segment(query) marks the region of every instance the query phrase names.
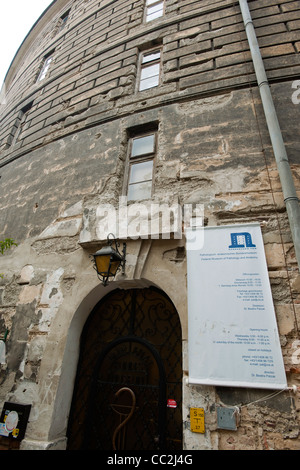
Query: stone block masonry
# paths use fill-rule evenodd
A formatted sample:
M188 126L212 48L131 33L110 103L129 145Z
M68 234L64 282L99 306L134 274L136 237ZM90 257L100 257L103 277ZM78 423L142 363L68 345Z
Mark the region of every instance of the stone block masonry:
M125 2L115 10L113 2L87 17L77 17L79 9L75 10L68 30L62 35L55 36L47 49L54 49L54 64L45 83L36 83L35 63L41 60L35 53L31 63L29 56L24 66L26 74L20 70L22 81L17 75L9 88L9 95L14 101L14 109L1 109L3 125L1 137L3 151L0 160L8 159L13 149L16 154L16 147L6 149L9 135L5 134L14 126L15 109L22 108L24 103L24 86L30 85L30 99L33 103L22 139L18 144L17 154L21 154L54 138L73 132L75 119L77 131L87 125L87 117L96 113L100 123L102 117L107 120L107 107L113 109L113 114L124 115L130 111L124 102L126 96L140 99L155 98L159 90L153 90L139 98L135 96L138 50L146 43L153 44L163 38L163 67L162 84L174 84L174 87L164 88L164 96L171 100L180 99L183 92L186 99L196 93L200 96L214 93L216 89L227 90L256 83L238 5L233 6L231 2L223 2L215 8L211 3L202 2L199 9L192 4L179 8L180 14L174 18L174 13L167 17L161 28L153 29L152 25L141 25L128 31L126 22L118 17L129 18L132 5ZM293 20L298 10L297 2L269 2L267 7L261 2L251 2L251 9L269 79L288 78L299 75L299 56L294 46L299 40L299 29L290 30L289 22ZM107 40L107 33L119 20L122 24L118 29L118 38ZM94 106L103 104L102 112Z
M1 256L0 303L0 330L9 329L7 363L0 371L0 405L7 399L33 404L26 438L20 448L66 448L68 421L79 353L80 337L84 324L95 305L108 292L99 284L88 256L102 245L93 222L100 204L117 207L120 196L125 196L128 171L130 138L155 130L157 137L154 162L152 203L203 205L205 225L218 225L257 222L261 225L283 356L289 385L299 386L300 369L298 361L300 281L279 179L238 2L231 0L165 1L164 15L152 22L144 23L144 2L140 0L57 0L26 38L7 75L5 104L0 104L0 238L13 237L19 245ZM299 450L299 394L288 390L267 398L264 391L187 386L183 380L183 411L184 449ZM296 186L300 194L299 154L300 150L299 105L291 100L300 74L300 2L285 0L251 0L249 4ZM107 289L158 286L172 299L181 321L183 342L183 379L188 375L185 239L127 240L126 276L119 275ZM161 52L159 85L142 92L137 91L140 69L140 53L153 49ZM239 423L236 431L222 430L217 427L216 408L239 405ZM189 408L204 407L206 427L205 435L191 433ZM44 79L37 81L42 61L49 52L54 58ZM59 32L56 23L68 9L70 13L65 27ZM0 438L0 449L6 450L8 443Z

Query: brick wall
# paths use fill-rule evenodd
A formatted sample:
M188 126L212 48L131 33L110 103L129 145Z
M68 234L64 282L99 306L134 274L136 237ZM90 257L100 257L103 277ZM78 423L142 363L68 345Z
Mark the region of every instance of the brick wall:
M18 277L19 259L6 264L8 278L0 282L0 323L14 325L9 341L16 346L8 365L9 376L3 389L7 391L22 377L36 391L41 357L26 360L28 345L36 338L46 341L54 319L44 313L48 308L36 293L46 282L47 272L55 269L55 262L64 264L67 271L62 281L62 290L72 306L73 298L66 286L71 278L81 289L87 279L75 278L88 269L87 252L78 247L78 225L101 202L115 203L122 192L129 130L153 121L159 125L159 142L155 172L155 199L161 201L177 198L180 203L203 203L209 225L255 221L261 222L272 290L279 326L286 369L290 383L299 383L299 370L291 362L292 345L296 335L295 316L299 319L300 285L278 174L267 130L238 2L231 0L189 2L166 0L165 16L151 23L143 24L143 1L119 1L79 0L75 2L62 1L63 9L47 12L48 18L40 32L30 34L32 47L27 50L23 47L18 69L7 85L7 104L0 107L0 172L1 178L0 237L13 236L22 248L24 265L33 263L37 274L27 287ZM292 103L293 82L299 78L300 2L279 0L249 1L249 3L297 188L300 190L299 164L299 106ZM212 418L207 424L212 437L221 448L297 448L299 398L285 397L257 407L242 407L242 423L237 433L219 432ZM140 93L136 91L139 51L158 45L162 47L162 74L160 86ZM11 145L12 131L19 113L32 102L19 142ZM37 84L36 79L43 56L55 49L53 62L45 79ZM68 23L60 33L56 33L57 20L71 7ZM54 372L43 371L52 388L56 389L58 366ZM247 392L236 391L234 403L249 403ZM75 274L72 270L76 250L80 251L82 264ZM48 429L44 426L29 425L29 431L44 436ZM69 311L57 328L57 338L64 333ZM232 397L219 390L217 399L230 405ZM190 397L198 404L199 396L193 390ZM40 331L38 322L41 315L46 317ZM44 414L43 405L35 404L36 417L39 407ZM59 287L46 284L50 292ZM5 391L0 392L0 399L5 399ZM65 232L58 231L63 224Z
M132 26L131 17L142 11L142 2L119 2L108 2L99 9L98 2L78 3L71 10L70 19L65 30L51 39L56 18L49 23L36 39L35 44L25 57L23 65L8 88L7 105L1 112L1 163L70 133L105 120L130 113L132 104L143 102L143 109L158 103L158 96L163 95L163 102L196 96L200 97L247 86L256 83L249 50L237 2L229 1L212 2L200 1L185 5L180 2L172 2L172 8L167 8L166 15L155 24ZM285 80L299 76L299 47L300 39L299 26L296 19L299 12L299 2L268 1L249 1L268 76L270 81ZM136 94L135 89L138 50L141 46L163 42L163 71L162 84L157 90ZM18 112L27 102L33 102L21 142L5 150ZM53 63L47 77L43 82L35 83L39 65L44 54L53 49L55 50Z
M92 128L108 121L116 122L140 110L146 111L161 106L214 96L218 94L241 90L255 89L255 78L238 3L227 0L216 2L203 0L191 3L166 1L166 12L164 17L148 24L142 24L143 5L141 1L133 2L126 0L120 2L64 2L64 8L53 16L49 10L49 21L32 41L33 46L22 56L21 67L7 85L7 105L1 106L0 147L0 166L9 176L1 181L5 188L10 186L10 173L24 177L24 169L33 166L39 174L39 166L47 154L47 145L52 144L55 152L58 140ZM286 120L287 102L292 93L291 86L300 73L299 51L299 2L270 0L249 2L270 83L275 87L280 123L287 138L292 160L297 156L297 127L294 119ZM160 87L136 93L137 64L139 50L155 44L162 44L162 79ZM10 146L13 130L20 110L32 102L23 131L18 142ZM35 82L42 58L51 50L55 50L53 62L45 79L40 82ZM82 175L80 166L75 170L78 157L64 161L64 171L71 170L69 184L74 188L75 174ZM58 19L67 8L71 8L68 22L60 33L55 34ZM5 200L4 208L5 212L15 204L10 195ZM39 185L37 175L28 188L32 195L32 188ZM13 217L7 220L6 230L11 234ZM82 180L82 193L93 187ZM35 233L41 228L42 216L35 226ZM50 188L52 184L49 179L43 182ZM54 170L43 168L50 176ZM29 203L33 207L40 202L36 200ZM260 131L264 136L266 132L264 125ZM22 197L25 197L25 189L22 185ZM13 166L7 163L17 159ZM22 213L19 218L30 217ZM257 118L262 122L263 118L260 114ZM38 153L33 157L34 149ZM295 105L291 113L296 111Z

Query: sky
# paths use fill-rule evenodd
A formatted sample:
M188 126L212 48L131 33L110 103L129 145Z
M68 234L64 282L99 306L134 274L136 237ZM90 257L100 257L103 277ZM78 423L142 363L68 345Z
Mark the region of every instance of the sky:
M36 21L53 0L0 0L0 90L9 67L19 47L29 31Z

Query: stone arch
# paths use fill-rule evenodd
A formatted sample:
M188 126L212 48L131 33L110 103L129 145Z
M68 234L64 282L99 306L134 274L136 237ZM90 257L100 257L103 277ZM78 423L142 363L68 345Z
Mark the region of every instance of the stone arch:
M161 290L159 286L149 280L143 279L137 280L124 280L112 282L108 286L104 287L100 284L94 287L85 297L81 302L73 315L69 328L65 345L60 377L54 404L51 423L49 431L49 436L50 446L60 449L66 448L67 439L66 435L75 381L80 350L80 339L85 324L94 307L109 293L120 288L125 290L132 288L140 289L150 287L155 287ZM162 290L170 299L176 308L175 303L168 293Z
M127 434L125 450L152 450L163 448L170 450L181 450L182 440L182 331L178 312L169 297L159 288L152 286L134 288L130 285L110 292L97 304L87 319L81 336L80 353L73 396L68 434L68 450L89 449L112 450L112 437L119 424L110 403L114 403L114 396L119 389L130 387L136 396L137 405ZM177 404L171 412L167 405L167 396L174 398ZM153 357L161 367L154 372ZM152 360L148 353L152 350Z

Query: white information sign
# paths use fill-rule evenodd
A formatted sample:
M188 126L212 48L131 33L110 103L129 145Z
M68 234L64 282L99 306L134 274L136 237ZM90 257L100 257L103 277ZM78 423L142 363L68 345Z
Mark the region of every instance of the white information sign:
M195 229L204 231L204 237L190 230L187 234L188 304L189 380L190 384L197 384L275 389L285 389L287 385L275 314L271 292L261 231L259 224L249 224Z

